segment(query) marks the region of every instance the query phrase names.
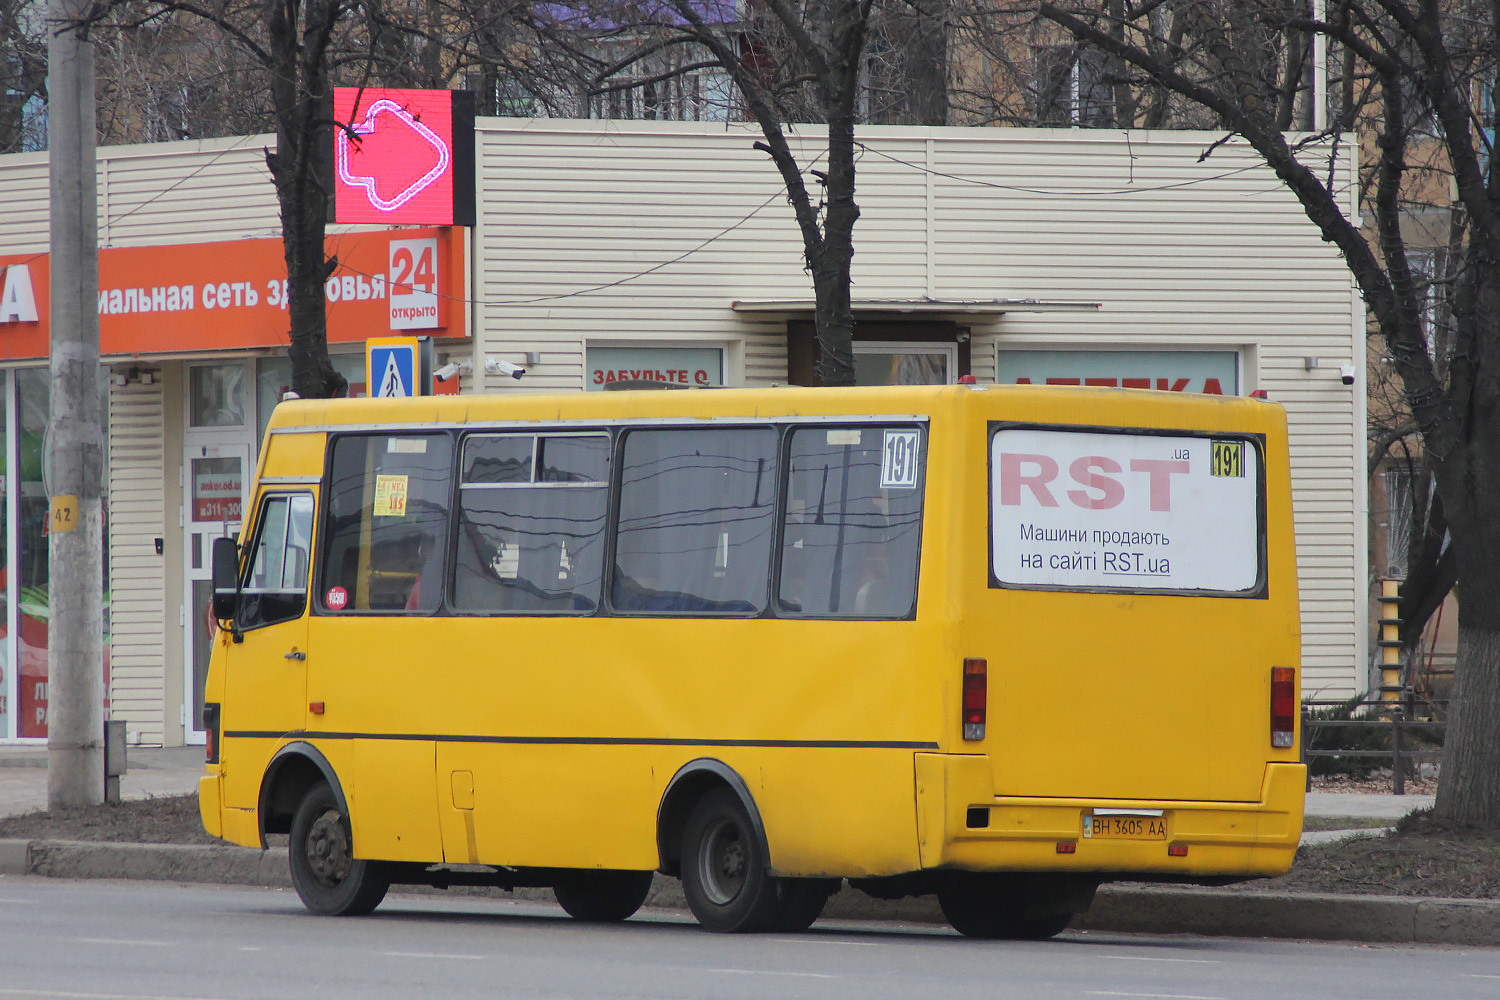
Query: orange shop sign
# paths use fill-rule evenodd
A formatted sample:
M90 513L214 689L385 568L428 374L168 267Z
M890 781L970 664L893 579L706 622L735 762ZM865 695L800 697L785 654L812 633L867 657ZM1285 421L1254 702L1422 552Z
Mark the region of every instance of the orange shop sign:
M104 356L288 346L287 280L281 239L270 238L227 242L104 249L99 254L100 351ZM359 342L387 330L414 330L439 338L467 336L464 296L466 266L462 241L448 226L329 236L325 252L339 264L324 286L330 342ZM0 256L0 360L39 358L49 355L48 256L44 254Z

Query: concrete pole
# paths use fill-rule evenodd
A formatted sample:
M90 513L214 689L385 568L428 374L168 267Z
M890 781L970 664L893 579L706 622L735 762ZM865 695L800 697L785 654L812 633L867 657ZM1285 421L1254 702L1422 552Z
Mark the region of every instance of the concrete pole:
M1328 107L1327 36L1321 32L1313 34L1313 75L1312 100L1313 104L1312 127L1315 132L1325 131L1328 124ZM1312 0L1313 18L1320 23L1326 22L1327 12L1327 0ZM1346 131L1352 130L1348 122L1343 124Z
M48 805L52 809L99 804L104 794L103 737L102 484L104 458L99 383L99 359L94 68L93 46L86 33L67 28L88 6L87 0L48 0L49 53L50 277L51 368L49 434L45 457L51 509L49 522L48 735Z

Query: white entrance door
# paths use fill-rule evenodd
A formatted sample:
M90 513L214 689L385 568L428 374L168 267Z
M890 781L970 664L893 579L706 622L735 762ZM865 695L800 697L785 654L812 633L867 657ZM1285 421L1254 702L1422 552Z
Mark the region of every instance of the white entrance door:
M185 666L183 720L185 742L202 744L204 737L202 716L209 655L214 626L210 616L212 539L239 535L253 471L251 462L253 410L249 392L251 370L247 362L189 366L183 465L184 496L185 590L182 618L185 636L184 660Z

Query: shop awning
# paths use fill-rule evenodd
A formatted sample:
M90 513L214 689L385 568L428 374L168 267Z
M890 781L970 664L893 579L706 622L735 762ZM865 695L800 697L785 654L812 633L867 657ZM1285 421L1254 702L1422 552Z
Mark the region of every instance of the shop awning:
M857 298L852 301L853 312L860 317L920 315L927 318L956 320L972 323L992 322L1007 313L1078 312L1098 311L1101 303L1036 299L1032 298L952 299L922 297L918 298ZM735 299L729 304L735 312L765 317L793 319L812 316L816 302L811 298L791 299Z

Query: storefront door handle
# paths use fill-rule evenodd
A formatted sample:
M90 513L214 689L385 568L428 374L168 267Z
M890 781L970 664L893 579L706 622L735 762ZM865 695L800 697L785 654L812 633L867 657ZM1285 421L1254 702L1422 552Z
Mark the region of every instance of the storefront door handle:
M284 658L291 660L301 661L305 661L306 657L305 653L294 648L294 649L284 655Z

